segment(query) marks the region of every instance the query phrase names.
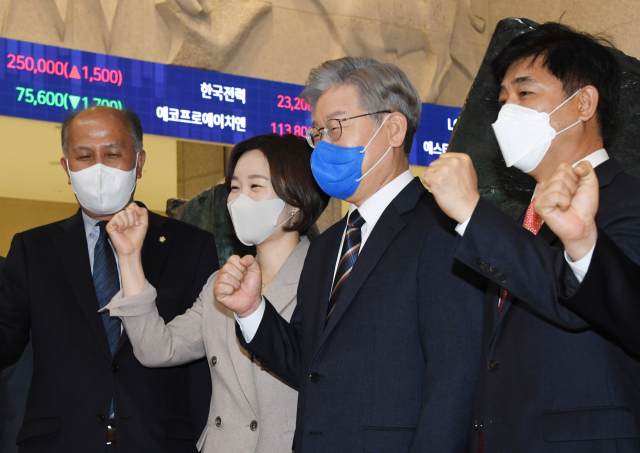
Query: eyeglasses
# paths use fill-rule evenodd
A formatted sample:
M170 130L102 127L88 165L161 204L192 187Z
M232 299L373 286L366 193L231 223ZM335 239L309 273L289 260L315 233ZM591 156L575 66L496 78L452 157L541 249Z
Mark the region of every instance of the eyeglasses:
M315 148L317 143L322 140L323 134L326 134L330 141L335 141L339 140L342 134L342 122L349 120L366 116L384 113L392 113L391 111L385 110L363 114L347 118L337 119L330 119L326 121L323 128L319 129L315 127L309 128L306 133L306 137L307 141L312 148Z

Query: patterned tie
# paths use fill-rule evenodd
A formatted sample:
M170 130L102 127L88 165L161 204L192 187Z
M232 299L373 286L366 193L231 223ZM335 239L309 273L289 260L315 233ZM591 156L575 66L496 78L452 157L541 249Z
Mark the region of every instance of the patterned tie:
M542 218L535 212L534 207L534 201L532 200L527 210L523 224L524 227L535 235L538 233L543 223ZM498 308L498 315L502 308L507 295L507 290L502 289L499 303Z
M108 241L108 236L106 232L106 221L102 221L97 223L100 229L99 237L94 249L93 279L96 293L100 308L106 306L120 289L119 277L118 272L117 265L113 251ZM110 317L109 313L107 312L101 314L112 358L115 353L119 341L121 330L121 323L119 318L114 318ZM114 418L114 406L112 399L109 419Z
M328 311L326 319L328 321L333 312L340 293L357 259L361 244L361 227L365 224L365 220L360 215L357 209L350 214L342 248L342 255L336 273L328 307Z
M535 235L538 233L543 223L542 218L534 211L534 201L532 200L527 210L523 224L524 227ZM480 428L478 439L478 453L484 453L483 430L484 429ZM498 314L500 313L507 295L507 291L502 288L498 309Z

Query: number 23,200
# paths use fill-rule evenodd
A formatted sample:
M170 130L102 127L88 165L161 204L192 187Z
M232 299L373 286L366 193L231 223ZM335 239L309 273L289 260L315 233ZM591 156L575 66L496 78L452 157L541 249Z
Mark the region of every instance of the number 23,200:
M276 95L279 101L277 105L278 108L284 108L293 111L295 110L310 111L309 105L302 99L298 97L294 97L293 100L290 96Z

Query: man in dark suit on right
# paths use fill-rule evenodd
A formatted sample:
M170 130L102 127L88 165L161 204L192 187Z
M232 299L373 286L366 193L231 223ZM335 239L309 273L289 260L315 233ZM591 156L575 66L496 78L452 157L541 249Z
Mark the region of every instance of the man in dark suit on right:
M260 298L261 268L253 257L231 257L218 275L214 288L216 299L236 313L240 329L238 336L242 345L275 374L300 390L294 443L296 453L330 453L345 452L402 453L411 452L466 453L480 351L481 301L485 290L472 284L477 275L453 259L455 224L440 211L433 198L409 170L408 157L420 117L421 99L406 75L394 65L363 58L346 58L326 62L312 71L302 96L313 106L313 125L307 137L314 150L310 165L321 188L330 195L351 202L348 215L313 241L307 256L298 287L298 304L288 324L266 299Z
M620 68L606 43L560 24L549 23L516 37L493 61L494 76L501 89L499 99L503 105L493 127L506 163L534 177L539 183L528 211L517 222L479 196L474 168L467 154L450 153L441 157L423 173L423 181L431 188L440 207L459 224L455 257L490 280L484 305L482 366L475 405L473 451L492 453L628 453L640 451L640 360L624 344L561 303L566 273L583 274L588 247L566 247L536 212L550 203L549 187L559 196L570 197L580 186L578 174L583 177L595 166L602 202L595 224L628 256L640 264L640 181L626 174L604 149L612 129L620 88Z

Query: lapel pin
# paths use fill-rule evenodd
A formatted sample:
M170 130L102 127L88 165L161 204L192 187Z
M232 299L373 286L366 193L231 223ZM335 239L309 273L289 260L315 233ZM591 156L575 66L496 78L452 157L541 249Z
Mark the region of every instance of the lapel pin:
M164 243L166 240L165 236L160 236L159 238L159 242L162 243Z

